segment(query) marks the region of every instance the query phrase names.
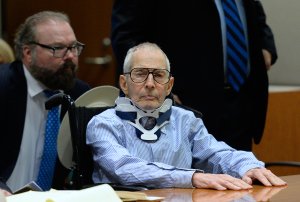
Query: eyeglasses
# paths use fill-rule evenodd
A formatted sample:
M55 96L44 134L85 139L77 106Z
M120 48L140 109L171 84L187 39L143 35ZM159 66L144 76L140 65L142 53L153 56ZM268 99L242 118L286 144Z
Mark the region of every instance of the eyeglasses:
M80 55L85 45L85 44L78 42L77 42L73 45L68 47L64 46L51 46L43 44L33 41L29 43L32 44L37 45L39 46L46 49L52 50L53 54L54 57L61 58L65 56L69 49L74 55L78 56Z
M156 82L160 84L165 84L169 82L171 75L171 74L168 70L164 69L158 69L140 68L134 68L129 72L123 74L130 74L130 77L133 82L137 83L141 83L147 80L147 79L150 73L153 77Z

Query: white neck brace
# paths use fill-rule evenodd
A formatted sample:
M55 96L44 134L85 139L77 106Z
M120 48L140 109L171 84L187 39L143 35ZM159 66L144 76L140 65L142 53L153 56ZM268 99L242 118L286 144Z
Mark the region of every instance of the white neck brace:
M130 124L140 131L142 133L140 137L139 138L146 141L157 141L160 135L160 131L159 129L161 128L168 123L169 123L170 112L172 104L172 100L168 98L165 100L161 107L158 108L153 110L143 110L137 107L129 98L124 97L120 97L114 102L116 103L116 107L117 115L124 119ZM140 123L139 119L143 117L153 117L157 119L157 124L150 130L146 130ZM133 118L131 115L134 113L136 116Z

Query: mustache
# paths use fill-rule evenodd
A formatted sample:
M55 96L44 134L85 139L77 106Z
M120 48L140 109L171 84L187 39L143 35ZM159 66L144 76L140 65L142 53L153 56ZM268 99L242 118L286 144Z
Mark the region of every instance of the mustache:
M75 71L77 67L77 65L71 61L67 61L62 65L61 69L64 70L69 68L73 71Z
M65 75L65 77L67 73L67 75L72 74L70 75L75 76L77 69L78 69L76 64L71 61L66 61L68 62L63 63L60 67L54 74L53 76L56 75Z

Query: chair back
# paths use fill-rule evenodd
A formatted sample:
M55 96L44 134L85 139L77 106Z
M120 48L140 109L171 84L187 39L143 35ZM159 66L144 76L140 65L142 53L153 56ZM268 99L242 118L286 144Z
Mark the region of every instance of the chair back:
M93 168L93 156L90 147L86 143L86 130L88 122L90 121L92 117L111 107L109 106L107 107L75 107L70 110L74 110L72 117L69 116L70 122L71 136L73 144L73 156L76 167L76 174L75 179L77 180L75 189L76 188L82 189L85 186L93 184L92 178ZM72 114L72 112L69 111L69 114Z

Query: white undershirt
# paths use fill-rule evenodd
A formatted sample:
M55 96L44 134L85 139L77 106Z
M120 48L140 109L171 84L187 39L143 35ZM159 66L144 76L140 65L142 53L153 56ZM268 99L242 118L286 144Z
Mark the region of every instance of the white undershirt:
M23 66L28 88L27 97L27 101L25 123L23 133L23 138L21 144L20 152L15 166L13 171L7 182L7 184L13 192L27 184L28 182L36 180L38 173L42 155L43 151L44 139L44 131L47 114L44 104L47 99L43 92L45 86L35 79L28 71L25 66Z

